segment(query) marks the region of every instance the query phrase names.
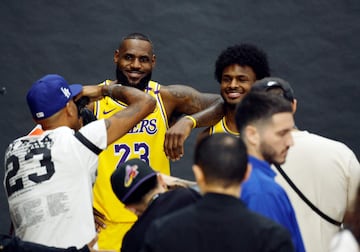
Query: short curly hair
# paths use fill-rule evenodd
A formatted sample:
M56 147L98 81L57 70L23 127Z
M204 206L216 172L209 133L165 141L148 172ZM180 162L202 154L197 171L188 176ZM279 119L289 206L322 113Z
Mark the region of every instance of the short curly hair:
M256 46L251 44L236 44L238 45L231 46L224 50L218 57L216 61L215 68L215 79L221 84L222 74L224 69L229 66L235 64L242 66L248 66L252 68L256 76L257 80L270 76L270 70L266 53L262 50Z

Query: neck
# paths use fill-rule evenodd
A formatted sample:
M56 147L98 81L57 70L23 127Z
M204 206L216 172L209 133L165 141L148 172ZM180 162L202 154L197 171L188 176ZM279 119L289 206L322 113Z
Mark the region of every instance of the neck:
M255 147L248 144L247 147L247 151L248 155L250 155L260 160L264 161L264 157L257 151Z
M165 189L163 187L159 186L157 187L144 196L143 200L143 204L147 206L151 204L159 195L160 194L165 192Z
M235 107L231 106L226 106L225 109L225 119L226 125L230 130L234 132L238 132L238 131L235 120Z
M235 185L224 188L224 187L217 185L210 185L209 184L202 186L200 189L202 193L203 194L210 193L214 193L227 195L239 198L240 196L241 188L239 183L239 185Z

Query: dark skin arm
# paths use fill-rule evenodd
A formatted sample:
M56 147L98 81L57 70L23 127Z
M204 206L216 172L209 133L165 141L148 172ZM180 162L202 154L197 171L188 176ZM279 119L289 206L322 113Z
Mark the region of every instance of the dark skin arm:
M170 85L168 86L161 86L160 93L164 102L165 109L167 114L167 117L170 118L175 114L185 114L190 115L196 113L205 109L214 104L223 101L220 95L208 93L202 93L193 88L189 86L181 85ZM206 121L199 121L198 124L206 124Z
M184 114L193 116L196 121L196 127L203 127L213 125L222 118L223 112L223 101L220 95L207 93L202 93L191 87L182 85L171 85L169 86L162 86L160 91L168 118L170 119L174 116L182 115ZM173 125L168 130L165 136L164 147L164 151L171 160L177 160L183 155L184 151L183 146L185 141L190 134L193 127L193 121L185 117L182 117Z
M193 124L191 120L184 118L180 118L180 120L176 122L176 120L184 114L191 115L195 118L197 127L206 127L214 124L222 118L223 114L223 100L219 94L202 93L191 87L183 85L171 85L167 86L162 86L160 90L161 97L162 97L168 120L171 127L173 121L177 123L169 129L165 136L164 146L164 150L166 154L170 159L175 160L179 159L183 154L183 146L184 142L189 135L191 131ZM93 102L88 105L89 109L93 110ZM117 83L114 80L110 85Z
M100 212L95 208L93 206L93 212L95 223L96 231L99 232L102 230L100 229L104 229L106 228L105 221L105 215Z
M221 119L224 115L223 106L223 101L220 95L204 93L201 93L193 88L181 85L174 85L162 87L161 91L168 117L172 114L184 114L191 115L196 121L196 127L205 127L213 125ZM181 158L184 152L184 143L190 134L193 127L194 126L193 121L185 117L181 117L178 121L169 128L165 135L164 150L167 156L172 160L177 160Z
M110 96L114 98L122 101L128 105L125 109L116 113L110 117L105 120L107 131L107 145L109 145L124 135L140 121L148 115L155 109L156 103L155 99L149 95L141 91L134 88L118 85L112 85L110 86L83 86L83 90L80 95L87 96L90 98L90 101L94 101L100 99L104 96Z
M196 138L196 144L200 142L201 140L210 134L210 127L209 127L205 129L198 134Z

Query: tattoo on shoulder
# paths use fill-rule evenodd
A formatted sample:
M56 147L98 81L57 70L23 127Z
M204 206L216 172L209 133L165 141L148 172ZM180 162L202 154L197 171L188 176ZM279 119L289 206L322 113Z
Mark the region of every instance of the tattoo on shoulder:
M189 96L189 92L184 90L184 88L176 87L170 87L172 88L168 88L167 90L171 96L172 96L176 98L185 98Z

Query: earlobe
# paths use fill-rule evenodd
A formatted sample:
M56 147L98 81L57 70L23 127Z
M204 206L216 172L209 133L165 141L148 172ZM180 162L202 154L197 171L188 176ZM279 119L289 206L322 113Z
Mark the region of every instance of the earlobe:
M247 140L250 144L254 146L258 145L259 139L259 134L257 128L251 125L247 125L245 129L245 136Z

